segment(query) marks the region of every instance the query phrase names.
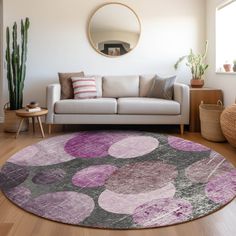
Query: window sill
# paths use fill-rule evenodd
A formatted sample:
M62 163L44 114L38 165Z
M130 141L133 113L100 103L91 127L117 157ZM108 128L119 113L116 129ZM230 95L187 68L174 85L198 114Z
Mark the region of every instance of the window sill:
M216 70L216 74L230 75L236 75L236 72L223 72L219 71L221 72L217 71Z

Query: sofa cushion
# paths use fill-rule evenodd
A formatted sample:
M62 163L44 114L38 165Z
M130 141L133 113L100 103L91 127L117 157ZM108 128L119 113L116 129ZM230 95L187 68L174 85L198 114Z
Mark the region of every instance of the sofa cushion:
M119 98L117 104L118 102L118 114L134 114L139 115L137 114L150 115L175 115L180 114L180 104L177 102L173 100L169 100L153 98L140 97L136 97L134 98Z
M151 88L148 94L148 97L157 98L159 98L171 100L173 99L174 88L174 84L176 79L176 76L174 76L167 78L162 78L158 76L155 76L153 79L153 83Z
M74 97L75 99L79 99L96 98L97 97L97 93L95 79L94 77L72 77L72 82L74 93Z
M79 77L84 76L84 72L73 72L71 73L58 73L59 81L61 85L61 99L70 99L74 98L74 96L72 84L71 77Z
M113 114L117 113L117 100L114 98L97 98L95 99L82 99L74 100L76 99L61 100L56 102L55 107L55 113L60 114Z
M106 76L104 77L103 78L103 97L110 97L114 98L125 97L138 97L139 95L139 76Z
M154 77L156 76L155 74L151 74L149 75L141 75L140 78L139 85L140 83L139 96L142 97L147 97L150 90L152 86Z

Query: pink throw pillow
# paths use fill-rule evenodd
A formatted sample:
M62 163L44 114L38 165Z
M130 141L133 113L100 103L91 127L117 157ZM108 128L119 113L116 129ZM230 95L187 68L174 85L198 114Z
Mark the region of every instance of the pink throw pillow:
M75 99L79 99L96 98L97 96L97 91L96 86L95 77L72 77L72 82L74 93L74 97Z

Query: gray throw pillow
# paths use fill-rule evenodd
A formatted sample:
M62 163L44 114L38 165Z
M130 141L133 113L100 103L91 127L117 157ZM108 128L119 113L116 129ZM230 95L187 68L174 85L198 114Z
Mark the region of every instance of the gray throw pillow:
M160 78L160 77L156 75L153 79L153 82L148 94L148 97L154 98L158 98L172 100L173 98L174 89L174 85L176 78L176 76L174 76L167 78Z

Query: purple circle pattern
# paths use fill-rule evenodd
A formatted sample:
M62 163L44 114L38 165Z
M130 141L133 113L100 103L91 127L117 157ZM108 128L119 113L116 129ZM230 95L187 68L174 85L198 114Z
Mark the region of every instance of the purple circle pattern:
M31 191L27 188L22 186L18 186L13 188L9 190L8 190L5 192L6 196L18 205L22 207L24 207L27 202L31 199Z
M40 150L39 149L36 144L32 146L29 146L21 150L12 156L9 161L12 163L24 166L28 166L28 162L29 163L30 163L29 165L32 165L32 161L35 155L36 156Z
M32 182L34 182L36 184L50 184L58 182L64 178L66 174L67 173L63 170L59 168L55 169L45 170L38 173L32 178Z
M172 181L177 177L178 173L175 166L169 164L165 164L161 162L149 162L145 161L143 162L139 162L125 165L118 169L106 182L106 188L117 193L128 194L134 194L138 193L147 192L160 188L164 186L168 183Z
M174 224L188 220L192 212L192 205L187 200L181 199L167 198L163 198L165 199L160 199L151 201L136 208L133 215L133 219L136 224L145 227L164 226L162 225Z
M69 154L74 157L85 158L98 158L105 157L108 155L108 151L111 145L131 135L127 132L107 133L109 132L93 132L95 133L88 132L84 132L71 139L66 143L65 147L65 151Z
M72 178L72 183L76 186L83 187L81 188L90 187L97 187L102 186L104 185L106 180L117 170L117 167L110 165L99 165L95 166L91 166L87 168L81 170L76 173Z
M200 144L192 142L193 141L184 140L184 139L172 136L169 136L168 138L168 142L171 147L181 151L198 152L204 151L208 151L211 149Z
M205 188L205 190L206 196L214 202L220 204L224 204L228 202L232 199L233 199L236 194L236 170L232 170L224 175L215 177L208 182Z
M15 187L24 182L27 178L29 174L29 172L27 168L22 166L15 165L11 163L6 163L3 167L0 172L0 189L7 189Z
M166 198L172 198L175 194L176 190L174 185L171 183L167 183L164 187L156 189L156 190L143 193L135 194L122 194L114 192L109 190L104 190L99 197L98 202L99 206L106 211L113 213L120 214L133 214L135 209L139 206L143 204L152 200Z
M64 192L58 192L45 194L38 197L27 202L25 205L25 209L37 215L50 219L66 223L73 224L77 224L84 220L91 214L94 209L95 204L92 198L82 193L72 192L62 191Z
M213 152L212 152L210 156L210 158L204 158L204 159L194 163L187 168L186 167L185 173L186 177L193 182L200 183L206 183L210 181L214 177L223 175L225 173L229 172L234 169L233 165L231 163L227 162L225 158L223 158L220 154Z
M68 154L64 151L64 147L68 139L72 139L75 135L76 134L67 134L69 135L64 135L47 139L40 142L34 145L25 148L19 152L13 155L9 160L9 162L19 165L24 166L44 166L56 164L66 162L74 159L76 158Z
M151 152L157 148L159 144L158 140L152 137L144 136L139 136L135 137L129 137L121 140L117 142L110 147L108 151L109 155L110 155L117 158L132 158L140 156L142 156Z

